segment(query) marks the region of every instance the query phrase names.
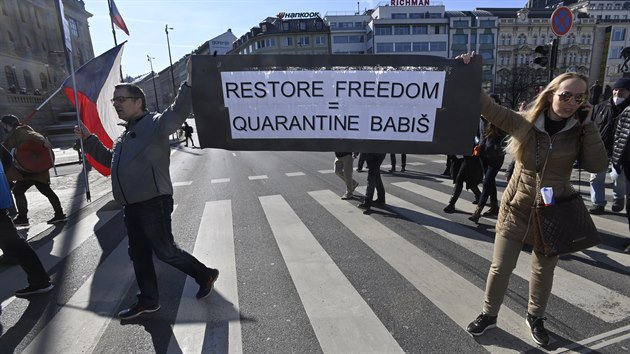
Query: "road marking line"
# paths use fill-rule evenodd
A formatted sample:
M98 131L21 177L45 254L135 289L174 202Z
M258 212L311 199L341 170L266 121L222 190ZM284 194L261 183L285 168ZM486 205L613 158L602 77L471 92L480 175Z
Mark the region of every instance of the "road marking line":
M284 199L278 195L259 197L263 209L306 312L324 353L352 352L363 353L404 352L368 305Z
M350 203L341 200L329 190L309 192L311 196L376 253L404 277L437 307L465 331L468 323L476 318L479 313L483 297L483 291L470 282L371 217L363 215L361 210ZM503 353L511 351L523 352L531 348L528 329L523 324L524 318L505 306L501 311L499 325L504 331L495 330L487 332L480 343L484 348L493 353ZM462 300L479 299L479 307L471 305L470 301Z
M230 178L221 178L219 179L211 179L211 184L218 183L228 183L230 182Z
M335 172L334 170L330 169L328 170L318 170L317 172L321 174L331 174Z
M576 306L584 311L609 323L614 323L626 319L630 314L630 298L560 267L555 267L553 294ZM490 261L492 261L493 243L488 243L489 239L483 235L463 225L453 222L442 216L390 195L387 195L388 204L396 207L396 212L426 227L426 223L435 223L427 218L447 220L451 225L445 231L437 227L436 232L457 244ZM433 200L444 202L451 196L410 182L400 182L393 185ZM513 273L525 280L530 279L531 267L531 254L522 251ZM462 204L469 205L466 200Z
M257 180L266 179L269 177L266 175L260 175L256 176L249 176L248 179L251 180Z
M284 174L289 177L302 176L306 175L305 174L304 172L291 172Z
M181 182L176 182L172 183L173 187L186 186L188 186L192 184L192 181L185 181Z
M243 353L238 293L233 228L233 220L231 202L227 200L206 202L195 245L193 254L201 262L210 267L219 269L220 275L209 298L201 300L196 300L195 295L199 287L193 278L187 277L181 298L171 340L167 352L200 353L212 352L221 353ZM211 323L211 328L207 328L207 323Z

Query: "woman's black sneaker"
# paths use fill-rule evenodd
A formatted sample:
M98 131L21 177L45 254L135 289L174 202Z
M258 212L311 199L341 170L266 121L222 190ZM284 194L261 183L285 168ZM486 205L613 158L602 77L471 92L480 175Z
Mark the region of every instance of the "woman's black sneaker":
M28 287L16 291L15 294L16 297L23 297L32 295L37 294L46 293L50 291L54 288L54 286L51 282L40 285L29 285Z
M482 313L472 322L467 326L467 330L471 335L475 336L479 336L485 333L486 330L491 329L496 327L497 320L497 316L489 316Z
M548 319L545 317L539 317L533 316L528 313L526 319L526 325L530 328L531 332L532 339L538 344L542 346L546 346L549 342L549 335L544 326L543 320L544 321Z

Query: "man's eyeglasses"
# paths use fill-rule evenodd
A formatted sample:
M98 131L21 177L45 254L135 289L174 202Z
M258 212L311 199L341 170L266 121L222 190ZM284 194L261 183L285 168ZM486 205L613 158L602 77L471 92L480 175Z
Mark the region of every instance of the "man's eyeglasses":
M558 93L556 94L562 102L567 102L572 98L574 98L576 103L580 106L588 101L588 95L584 93L573 94L573 93L568 92L564 91L566 92Z
M112 103L116 103L121 104L127 100L128 99L138 99L138 97L122 96L117 96L110 100Z

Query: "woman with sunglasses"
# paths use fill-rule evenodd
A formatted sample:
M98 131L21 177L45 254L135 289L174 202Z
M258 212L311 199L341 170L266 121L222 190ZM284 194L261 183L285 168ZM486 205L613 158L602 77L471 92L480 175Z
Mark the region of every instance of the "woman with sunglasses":
M535 204L537 184L537 159L541 187L552 187L555 200L574 194L570 179L574 161L579 160L582 168L591 172L605 171L607 167L606 151L597 128L591 120L592 105L588 101L588 82L585 76L575 73L563 73L551 81L538 95L526 111L516 112L496 104L482 89L481 98L481 114L490 122L512 136L506 149L513 154L516 161L515 169L502 198L496 226L493 259L488 276L482 313L466 328L472 336L482 335L486 330L496 327L498 313L508 286L509 277L515 267L523 244L532 244L535 230L531 210ZM549 335L543 325L546 306L551 293L554 270L559 257L548 257L532 252L526 323L535 342L542 346L549 344ZM466 63L470 62L471 54L464 54L459 57Z

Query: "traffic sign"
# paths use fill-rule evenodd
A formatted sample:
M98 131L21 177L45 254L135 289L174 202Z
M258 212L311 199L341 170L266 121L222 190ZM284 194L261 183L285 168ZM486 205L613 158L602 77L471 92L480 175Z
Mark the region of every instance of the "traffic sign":
M559 37L566 35L570 30L572 26L573 22L573 15L570 9L565 6L561 6L556 9L552 14L551 19L551 24L552 30L555 35Z

